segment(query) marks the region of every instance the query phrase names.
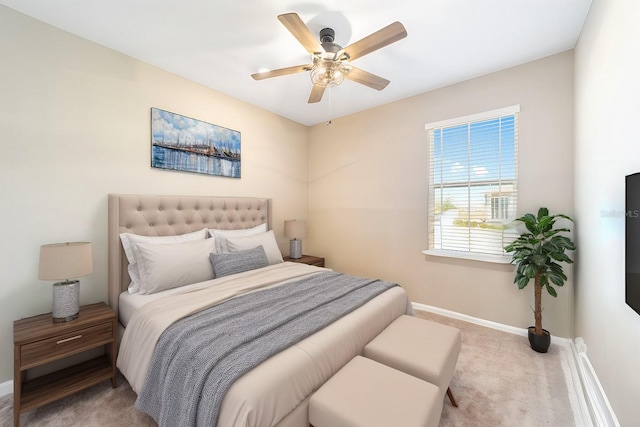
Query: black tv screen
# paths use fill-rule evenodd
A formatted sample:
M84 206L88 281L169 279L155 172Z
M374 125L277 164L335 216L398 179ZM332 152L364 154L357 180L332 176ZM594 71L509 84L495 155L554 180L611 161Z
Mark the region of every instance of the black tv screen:
M640 315L640 173L637 173L626 176L625 229L625 262L626 276L625 295L626 303Z

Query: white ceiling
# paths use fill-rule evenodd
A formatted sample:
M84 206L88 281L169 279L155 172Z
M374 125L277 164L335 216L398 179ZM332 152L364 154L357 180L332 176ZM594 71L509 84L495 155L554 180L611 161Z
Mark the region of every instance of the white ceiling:
M592 0L330 0L301 2L286 0L55 0L0 0L1 4L57 27L306 125L315 124L561 52L574 48ZM256 81L249 76L255 72L310 63L307 52L277 19L277 15L296 11L315 35L324 27L334 28L337 43L346 46L395 21L400 21L407 29L408 37L352 62L355 66L390 80L390 84L380 92L348 80L325 93L321 103L307 104L311 86L308 72Z

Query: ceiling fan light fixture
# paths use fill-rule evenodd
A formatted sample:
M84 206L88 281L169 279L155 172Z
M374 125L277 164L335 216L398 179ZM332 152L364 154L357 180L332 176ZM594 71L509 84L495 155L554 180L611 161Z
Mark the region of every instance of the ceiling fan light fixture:
M315 60L310 74L312 83L315 85L323 87L332 87L341 84L344 80L345 75L349 70L339 61L320 59L316 61Z

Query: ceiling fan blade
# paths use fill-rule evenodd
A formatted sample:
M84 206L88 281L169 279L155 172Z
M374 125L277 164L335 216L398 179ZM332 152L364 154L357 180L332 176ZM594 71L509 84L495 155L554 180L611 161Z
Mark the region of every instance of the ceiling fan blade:
M318 39L314 36L306 25L296 13L288 13L277 16L279 20L310 54L325 52Z
M390 82L390 81L378 76L363 70L353 67L351 67L350 71L345 74L345 78L356 82L377 90L379 91L385 88Z
M252 74L252 77L256 80L260 80L280 76L298 73L308 71L309 71L313 65L307 64L305 65L301 65L279 69L262 72Z
M354 60L406 37L407 33L405 28L401 23L397 21L344 48L343 51L349 55L349 60Z
M309 103L315 103L320 102L323 96L326 87L315 85L316 84L312 85L312 90L309 97L308 102Z

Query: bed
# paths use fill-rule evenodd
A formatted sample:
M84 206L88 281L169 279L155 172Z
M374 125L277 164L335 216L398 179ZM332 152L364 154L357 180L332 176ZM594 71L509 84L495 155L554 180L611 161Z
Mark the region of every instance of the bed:
M334 277L342 281L344 276L323 268L288 262L271 262L258 268L168 289L146 295L128 292L130 286L129 263L120 235L125 233L137 236L183 236L203 230L235 230L240 234L253 229L268 230L259 236L271 234L271 200L266 198L238 197L178 196L109 194L108 198L109 220L108 244L109 250L109 304L119 316L122 340L119 350L118 367L137 394L146 385L144 394L150 402L164 399L157 396L148 397L154 390L147 376L153 374L159 365L153 365L162 345L156 345L171 330L179 329L184 321L194 323L196 318L211 309L235 315L260 298L276 298L275 294L289 294L288 289L300 289L300 281L320 281ZM386 286L355 309L346 309L338 320L318 324L318 328L312 335L303 335L300 340L277 351L235 379L226 390L215 416L218 426L301 426L308 426L308 399L314 391L357 354L361 354L364 346L396 318L411 311L411 304L405 291L399 286ZM290 306L298 306L315 299L301 296L299 302L292 297ZM244 241L240 238L229 239L229 244ZM142 328L153 323L152 332ZM151 245L139 244L139 248L149 249ZM255 249L234 248L249 253ZM225 248L216 247L214 252L222 252ZM172 424L164 419L159 424ZM198 242L198 246L214 244ZM306 320L296 314L296 319ZM203 424L191 421L187 424Z

